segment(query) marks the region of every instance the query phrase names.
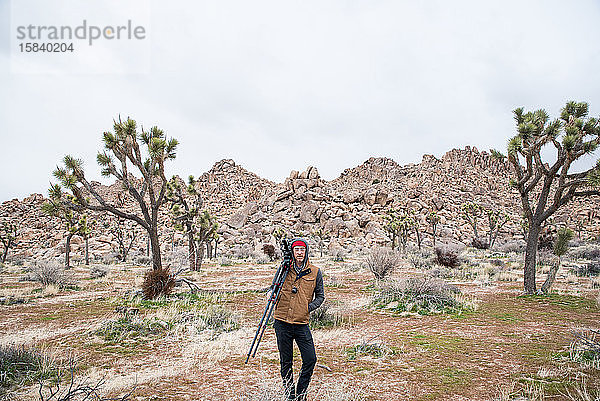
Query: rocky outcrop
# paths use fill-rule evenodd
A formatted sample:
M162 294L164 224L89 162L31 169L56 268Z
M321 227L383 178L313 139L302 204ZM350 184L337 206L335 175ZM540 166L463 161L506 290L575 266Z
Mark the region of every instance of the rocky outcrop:
M218 161L210 170L199 177L198 190L202 193L206 206L220 221L221 251L261 249L262 243L274 243L273 231L280 228L293 235L308 235L319 228L332 236L331 247L343 246L361 249L384 244L389 241L383 228L385 211L391 208L407 207L414 211L426 242L431 238L425 217L429 211L436 211L440 217L439 235L450 240L468 243L472 237L472 228L460 217L460 206L465 202L477 202L508 212L513 219L506 227L505 237L520 236L520 204L518 196L508 185L510 173L508 164L472 147L450 150L439 159L430 155L424 155L421 163L402 166L388 158L370 158L359 166L346 170L337 178L331 181L324 181L315 167L310 166L303 171L292 171L283 183L275 183L253 174L229 159ZM24 199L7 201L0 206L0 220L20 221L22 230L19 243L13 254L33 258L57 257L63 252L64 229L58 221L42 214L40 208L45 199L41 194L34 194ZM578 219L585 220L588 234L600 232L600 222L597 217L589 218L599 209L600 199L586 199L574 202L554 216L556 222L567 222L572 225ZM94 214L95 223L90 244L92 255L99 257L116 251L115 237L104 227L110 216ZM183 235L174 230L167 210L163 207L159 217L162 225L161 242L166 251L185 243ZM94 183L100 193L114 200L121 187L117 184L106 186ZM134 250L143 254L147 247L145 234L138 228L139 234ZM81 249L82 241L73 240L74 255ZM126 207L136 211L136 204L126 197Z

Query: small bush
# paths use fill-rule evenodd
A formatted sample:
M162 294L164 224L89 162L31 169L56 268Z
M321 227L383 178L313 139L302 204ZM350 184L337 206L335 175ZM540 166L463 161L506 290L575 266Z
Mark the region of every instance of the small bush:
M367 258L366 261L367 266L374 275L376 279L381 280L393 272L400 264L401 259L397 253L391 249L381 248L375 248Z
M473 238L472 242L472 246L477 249L484 250L490 249L489 248L490 244L489 243L485 238Z
M136 265L143 266L150 266L151 262L152 262L152 258L148 256L144 255L137 255L133 260Z
M29 268L29 273L28 278L29 280L41 283L43 286L54 285L60 288L64 288L73 284L73 276L60 264L58 262L46 260L42 260L32 267Z
M448 267L455 267L459 265L459 258L461 250L458 246L447 245L436 246L435 250L437 263L443 266Z
M588 329L590 330L575 331L571 332L575 339L570 345L570 349L569 356L572 361L579 362L582 366L591 367L596 369L600 369L600 330Z
M414 249L410 249L406 251L406 256L410 264L415 268L423 270L431 268L431 254L429 251Z
M573 267L573 271L576 275L581 277L583 276L587 277L591 277L600 275L600 261L593 261L586 264L575 266Z
M397 352L394 349L380 342L364 341L359 344L350 347L346 349L346 354L348 355L348 359L353 360L362 356L369 356L375 358L384 358L391 355L393 355Z
M411 278L399 283L395 282L386 283L382 288L379 295L374 299L373 303L376 307L390 309L395 312L407 312L425 315L444 313L454 313L476 309L474 304L460 297L460 292L456 287L448 285L445 281L439 279L421 278Z
M0 345L0 394L5 390L15 385L28 384L37 381L52 377L56 377L56 370L52 359L38 349L30 348L20 345L8 344L10 345Z
M342 326L349 323L351 319L343 315L338 311L336 311L331 308L331 304L326 300L321 306L310 314L309 323L311 329L316 329L337 327Z
M600 278L593 278L591 282L591 285L593 289L597 289L600 288ZM600 302L598 306L600 307ZM600 297L599 295L599 299L600 301Z
M164 269L150 269L145 275L142 287L142 292L145 299L154 299L159 296L164 295L169 295L175 286L175 281L171 274L169 269L162 268Z
M94 265L90 267L90 278L95 279L104 277L108 274L109 270L109 268L105 266L99 265Z
M498 248L500 252L509 253L511 252L516 253L522 253L525 251L526 247L526 242L523 240L513 240L501 245Z
M338 262L344 262L344 261L346 257L346 252L341 248L337 248L333 251L332 255L333 257L333 261Z
M113 264L119 261L120 257L119 253L115 252L110 252L103 254L101 257L101 261L102 263L107 265L109 264Z
M511 272L505 271L501 271L496 277L497 281L511 282L515 282L520 280L520 276L516 274Z
M209 329L218 332L227 332L236 330L240 327L237 315L229 309L219 305L212 305L207 308L205 312L201 313L199 317L204 324L204 329Z
M26 303L26 299L25 298L12 295L7 295L9 296L4 296L0 297L0 305L6 305L6 306L18 304L22 304Z
M228 266L232 266L233 265L233 261L230 258L226 257L222 257L220 261L220 266L224 266L224 267Z
M152 335L157 335L171 328L172 324L166 321L154 318L143 318L129 314L127 314L114 320L110 320L106 322L97 330L93 333L105 339L104 341L112 343L119 343L128 340L135 340Z
M256 264L266 264L270 262L271 261L269 257L266 255L262 253L257 252L253 252L252 254L252 258Z
M245 245L236 245L231 251L234 258L239 259L246 259L250 257L252 253L253 250L251 246L247 244L243 244Z
M276 256L276 253L275 246L271 244L264 244L263 247L263 251L264 253L269 259L271 261L275 260Z
M594 244L590 244L582 246L572 248L568 251L568 255L573 258L577 259L600 260L600 245Z

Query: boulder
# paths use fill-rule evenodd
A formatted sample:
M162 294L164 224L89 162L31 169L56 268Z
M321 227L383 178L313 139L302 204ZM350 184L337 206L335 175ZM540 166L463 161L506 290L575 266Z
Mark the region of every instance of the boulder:
M228 220L226 224L235 229L238 229L244 226L248 220L248 217L253 214L257 211L257 203L254 201L249 202L233 214Z

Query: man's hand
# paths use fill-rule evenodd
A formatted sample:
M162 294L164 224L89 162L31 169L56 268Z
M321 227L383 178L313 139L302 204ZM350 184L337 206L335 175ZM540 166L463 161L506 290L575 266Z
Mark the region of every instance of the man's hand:
M273 289L269 289L271 290L268 290L265 296L265 300L268 301L270 300L273 295Z

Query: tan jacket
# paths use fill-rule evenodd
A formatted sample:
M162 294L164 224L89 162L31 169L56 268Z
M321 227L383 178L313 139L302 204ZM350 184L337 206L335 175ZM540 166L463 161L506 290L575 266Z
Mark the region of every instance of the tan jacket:
M313 299L317 275L320 269L309 263L304 269L311 269L310 273L299 278L294 268L291 268L282 287L278 303L275 309L274 318L275 319L294 324L309 324L309 304ZM291 291L295 286L298 290L295 294Z

